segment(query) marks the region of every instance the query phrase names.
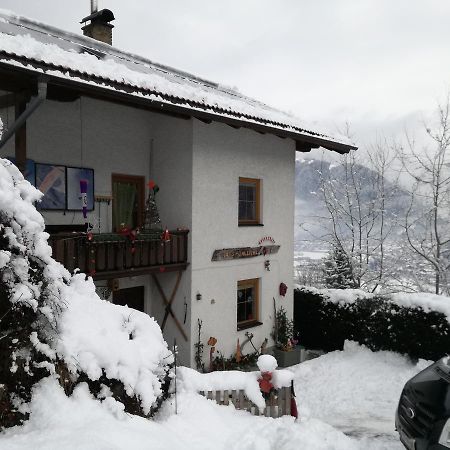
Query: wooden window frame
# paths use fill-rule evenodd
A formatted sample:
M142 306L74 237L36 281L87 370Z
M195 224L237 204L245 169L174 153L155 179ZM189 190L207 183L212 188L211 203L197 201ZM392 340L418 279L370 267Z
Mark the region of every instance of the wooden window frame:
M237 323L237 329L238 331L263 324L259 321L260 307L260 278L255 278L251 279L239 280L237 283L236 294L239 289L251 287L254 289L254 319L242 321ZM236 320L237 318L237 298L236 300Z
M144 208L145 200L145 176L131 175L127 174L113 173L111 175L111 194L113 191L113 186L115 182L121 182L125 183L136 184L137 188L138 196L138 206L137 223L137 227L141 227L143 223ZM111 206L114 208L114 198ZM114 232L118 232L118 230L113 230Z
M243 177L239 177L239 186L244 183L251 184L255 184L255 219L247 220L249 219L239 219L239 191L238 194L238 226L262 226L261 219L261 179Z

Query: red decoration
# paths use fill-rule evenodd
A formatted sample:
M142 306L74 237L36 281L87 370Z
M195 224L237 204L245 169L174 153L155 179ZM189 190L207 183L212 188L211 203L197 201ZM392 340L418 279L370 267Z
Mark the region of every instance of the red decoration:
M129 236L130 232L131 232L130 228L129 228L125 226L121 228L120 227L119 233L120 235L125 236Z
M156 183L152 180L150 180L147 185L148 185L149 189L152 189L153 190L156 185Z
M171 239L170 234L168 229L166 228L162 234L161 236L161 240L165 242L169 242Z
M298 411L296 401L296 396L294 388L294 384L292 380L291 383L291 416L296 417L294 418L298 419Z
M287 292L287 285L283 283L280 283L279 290L280 297L281 296L285 296Z
M261 391L265 397L269 396L272 391L274 387L271 381L272 379L272 373L270 372L261 372L261 377L258 381L259 385Z
M88 241L92 241L93 239L93 233L89 232L87 235L87 237Z
M297 420L298 416L298 413L297 406L296 402L295 397L291 397L291 416L295 417Z

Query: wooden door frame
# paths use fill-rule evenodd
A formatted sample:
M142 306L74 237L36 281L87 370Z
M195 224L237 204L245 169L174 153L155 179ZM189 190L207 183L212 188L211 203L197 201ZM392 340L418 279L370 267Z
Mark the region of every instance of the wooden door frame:
M145 192L145 176L131 175L127 174L113 173L111 175L111 193L113 193L113 186L114 182L120 182L134 184L137 186L138 198L138 208L137 227L141 227L143 223L144 204ZM113 200L112 208L114 208L114 198Z

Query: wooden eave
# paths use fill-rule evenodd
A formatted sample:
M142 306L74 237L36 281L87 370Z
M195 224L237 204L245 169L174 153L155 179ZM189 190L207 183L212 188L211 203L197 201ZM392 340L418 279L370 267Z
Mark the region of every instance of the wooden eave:
M227 124L236 128L248 128L258 132L271 134L283 138L292 138L296 143L296 150L305 152L315 148L322 147L342 154L358 148L354 146L337 142L320 135L313 135L300 131L295 131L280 123L266 121L258 123L258 118L188 100L133 86L123 82L111 81L88 73L9 54L0 50L0 86L4 89L12 92L35 91L38 80L44 78L48 84L48 98L61 101L73 101L81 95L170 115L185 119L196 118L207 123L214 121ZM68 74L69 78L65 78L51 73L51 71L57 71ZM161 100L148 98L149 95L158 96ZM14 61L22 65L10 64ZM140 93L142 97L135 94Z

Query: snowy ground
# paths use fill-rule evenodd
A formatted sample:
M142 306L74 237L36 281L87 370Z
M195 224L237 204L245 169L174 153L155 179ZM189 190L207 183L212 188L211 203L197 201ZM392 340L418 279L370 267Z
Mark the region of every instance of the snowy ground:
M183 392L178 395L178 414L174 415L174 403L167 404L155 422L122 413L121 405L110 399L102 403L93 400L82 384L71 398L67 398L52 379L44 380L36 390L31 408L31 418L23 427L9 430L0 434L0 449L5 450L22 450L29 449L102 450L121 449L132 450L185 448L192 449L236 449L255 450L284 449L329 450L402 449L393 430L393 418L398 397L405 381L428 364L424 360L415 365L404 358L388 352L373 353L350 342L343 352L334 352L294 367L297 398L301 420L296 422L290 417L275 419L252 416L245 412L237 411L231 406L220 406L194 393Z
M332 352L317 359L300 364L294 368L298 401L303 417L313 417L329 424L344 432L359 442L361 449L403 449L394 430L394 414L401 391L405 382L419 371L428 366L431 362L421 360L416 364L411 363L408 359L391 352L380 352L374 353L354 343L347 342L344 352Z

